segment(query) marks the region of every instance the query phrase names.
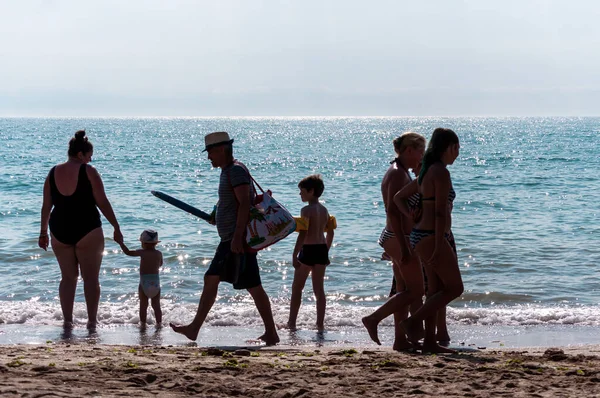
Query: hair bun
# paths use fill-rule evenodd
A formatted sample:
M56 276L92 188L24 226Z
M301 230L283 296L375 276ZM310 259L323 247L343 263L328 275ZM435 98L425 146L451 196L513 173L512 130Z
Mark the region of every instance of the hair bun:
M75 139L78 140L84 140L85 138L86 133L85 130L80 130L75 133Z

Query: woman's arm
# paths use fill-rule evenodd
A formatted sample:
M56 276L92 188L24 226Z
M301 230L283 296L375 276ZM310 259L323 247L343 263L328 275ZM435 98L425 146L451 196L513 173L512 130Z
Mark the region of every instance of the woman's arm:
M441 168L435 171L434 181L435 197L435 248L432 257L433 261L443 243L447 227L448 205L448 197L451 184L449 171L445 168Z
M407 217L411 217L411 212L409 208L407 199L418 192L418 184L417 180L413 180L397 192L393 197L392 201L397 207L401 213Z
M112 207L105 193L103 182L97 170L91 166L87 166L86 169L87 174L92 186L93 194L97 206L109 222L114 227L114 233L113 238L117 243L121 243L123 241L123 237L121 233L119 224L117 220Z
M43 191L43 202L41 212L41 222L40 233L38 242L38 246L43 249L47 250L49 244L48 231L49 218L53 205L51 193L50 185L48 177L47 177L44 184Z
M388 210L388 216L390 220L392 229L400 232L394 232L396 238L400 246L402 257L401 261L407 261L412 254L409 246L407 245L404 233L403 234L404 229L403 222L404 217L400 211L397 206L393 205Z

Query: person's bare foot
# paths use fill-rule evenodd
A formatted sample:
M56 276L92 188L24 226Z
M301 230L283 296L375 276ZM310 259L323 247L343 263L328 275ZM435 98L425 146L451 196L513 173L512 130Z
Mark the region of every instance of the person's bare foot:
M373 320L368 316L362 318L362 322L363 324L367 330L370 337L376 344L381 345L381 343L378 337L378 323L380 323Z
M298 331L297 330L296 324L292 325L288 322L289 323L282 323L277 325L277 328L280 329L286 329L291 331L292 332Z
M95 331L97 327L97 323L93 321L88 321L86 326L88 330L88 331L93 332Z
M408 341L408 340L405 340L401 341L395 341L393 345L393 350L399 352L408 352L413 351L417 349L420 349L420 344L418 348L415 344L414 344Z
M449 332L441 332L443 333L438 332L436 335L436 339L440 345L444 346L448 346L450 343L451 339L448 333Z
M442 347L436 343L432 343L434 344L423 344L422 352L424 353L441 354L453 354L457 352L457 351L446 347Z
M262 340L268 346L272 346L277 344L281 341L277 333L276 332L274 333L266 333L260 336L259 336L257 340Z
M416 324L412 322L410 318L407 318L399 324L401 328L405 331L408 341L412 343L416 343L422 338L423 334L422 324L420 321Z
M174 332L182 334L185 336L189 339L195 341L197 338L199 332L199 328L195 328L192 324L183 326L178 326L172 323L170 323L170 327L172 328Z

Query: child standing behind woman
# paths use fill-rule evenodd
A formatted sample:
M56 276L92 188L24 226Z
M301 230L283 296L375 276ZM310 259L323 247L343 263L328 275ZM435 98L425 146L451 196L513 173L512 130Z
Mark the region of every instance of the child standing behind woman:
M298 184L301 200L309 204L301 209L301 216L297 223L297 229L299 233L293 254L294 280L293 279L289 319L287 325L288 329L295 330L297 317L302 299L302 294L308 275L312 273L313 292L316 298L317 316L316 326L319 331L323 331L326 305L326 299L324 289L324 278L326 267L330 264L328 253L334 237L335 219L329 215L328 210L318 201L324 190L324 184L320 175L312 175L305 178Z
M131 252L123 242L119 243L125 255L136 257L140 257L140 280L139 287L140 309L139 316L141 325L145 326L147 318L148 301L151 300L151 304L155 314L156 325L159 326L162 322L162 313L160 305L160 295L161 291L160 286L159 269L163 264L163 259L162 252L156 249L156 245L160 242L156 231L147 228L140 236L140 240L143 248Z

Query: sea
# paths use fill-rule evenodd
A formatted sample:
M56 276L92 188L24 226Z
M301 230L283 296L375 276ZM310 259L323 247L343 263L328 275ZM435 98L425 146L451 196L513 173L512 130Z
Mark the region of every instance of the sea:
M297 185L304 176L321 173L326 187L321 200L338 223L325 283L327 299L326 332L315 331L315 303L309 279L305 289L296 332L281 331L282 344L301 346L373 346L360 320L387 300L393 272L376 241L386 221L379 185L394 155L392 140L407 130L429 137L436 127L452 128L460 137L461 155L449 169L457 195L453 213L453 226L465 292L448 307L448 323L453 345L478 348L600 343L600 226L600 118L550 117L497 118L479 117L191 117L187 118L0 118L0 344L39 343L64 340L112 344L189 344L167 327L156 328L151 310L148 329L139 328L138 308L139 265L135 258L125 256L112 238L112 226L103 218L105 249L100 278L101 290L98 333L87 334L82 282L78 287L75 306L76 328L65 337L58 295L60 272L51 248L46 252L37 247L43 183L51 167L67 159L68 142L76 130L85 129L94 146L93 165L100 173L129 248L139 247L139 235L146 227L158 230L164 259L161 275L164 323L187 323L193 319L203 287L203 277L219 241L215 227L154 197L150 190L159 190L210 213L215 204L220 170L212 167L203 149L205 133L227 130L234 139L234 156L247 166L258 183L297 216L302 206ZM262 323L249 295L222 282L216 302L196 343L200 346L245 345L262 333ZM293 275L292 258L295 234L258 253L262 282L270 298L276 323L287 321ZM382 323L380 331L384 345L392 345L393 326L391 317Z

